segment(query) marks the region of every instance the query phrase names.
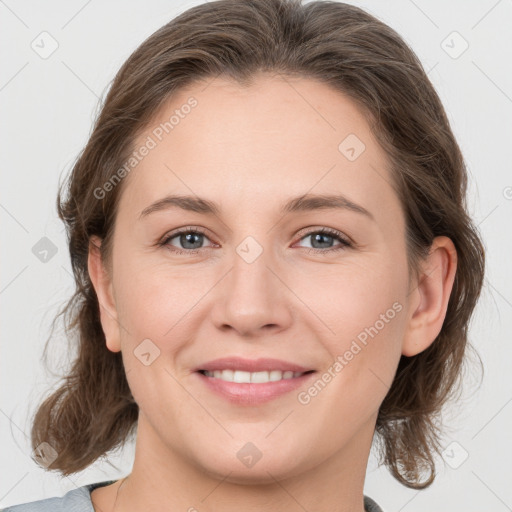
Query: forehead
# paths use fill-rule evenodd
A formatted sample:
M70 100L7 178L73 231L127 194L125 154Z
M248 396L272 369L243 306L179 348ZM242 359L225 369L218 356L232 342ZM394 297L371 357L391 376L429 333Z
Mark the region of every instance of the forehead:
M279 206L288 197L309 192L322 193L346 192L356 201L373 203L375 207L386 207L386 202L397 200L392 189L387 157L375 139L364 114L350 98L325 84L312 79L261 74L247 87L225 78L216 78L194 83L178 91L162 105L147 127L137 137L135 148L140 148L150 140L151 148L128 176L120 206L129 207L135 215L151 202L168 193L183 193L209 197L226 205L243 204L261 209L267 205L271 207L274 199Z

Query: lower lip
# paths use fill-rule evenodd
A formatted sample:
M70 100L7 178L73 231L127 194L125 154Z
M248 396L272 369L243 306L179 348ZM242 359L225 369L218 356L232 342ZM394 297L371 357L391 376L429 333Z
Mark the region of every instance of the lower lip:
M206 376L199 372L195 372L199 377L212 391L226 399L230 402L239 405L256 405L270 401L294 390L309 381L316 372L309 373L298 377L265 383L242 383L230 382L217 378Z

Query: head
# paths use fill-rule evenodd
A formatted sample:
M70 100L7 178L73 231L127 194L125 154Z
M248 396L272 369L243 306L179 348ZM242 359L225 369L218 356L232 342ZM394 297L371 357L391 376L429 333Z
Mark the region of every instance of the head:
M49 442L59 455L49 468L68 474L81 470L126 440L140 422L163 445L212 473L226 474L239 447L252 439L266 458L262 470L289 476L319 465L341 449L348 452L357 435L378 436L383 462L403 485L419 488L432 484L441 432L437 419L443 406L458 386L468 346L468 325L483 283L484 250L466 209L466 173L463 159L440 101L416 56L392 29L360 9L339 2L249 1L220 0L191 8L154 33L129 57L113 81L89 140L58 199L59 215L67 225L71 258L77 289L65 309L69 331L76 333L77 357L64 385L42 404L33 422L32 445ZM205 391L196 371L204 362L228 355L280 358L315 370L315 378L299 392L261 406L233 406ZM295 413L269 437L267 433L283 418L283 403ZM194 232L197 248L190 248L179 228ZM140 346L150 353L151 365L141 363ZM169 194L189 198L158 203ZM217 427L200 403L210 410L223 428ZM239 480L256 475L240 469Z

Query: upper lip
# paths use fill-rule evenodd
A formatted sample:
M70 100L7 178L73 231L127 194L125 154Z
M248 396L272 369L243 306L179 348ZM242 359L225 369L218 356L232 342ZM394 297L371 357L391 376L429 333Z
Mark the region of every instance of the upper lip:
M282 371L304 372L313 370L311 368L307 368L297 364L277 359L270 358L248 359L237 357L226 357L203 363L194 370L195 371L205 370L208 371L223 370L227 369L232 370L238 370L250 372L267 371L275 370Z

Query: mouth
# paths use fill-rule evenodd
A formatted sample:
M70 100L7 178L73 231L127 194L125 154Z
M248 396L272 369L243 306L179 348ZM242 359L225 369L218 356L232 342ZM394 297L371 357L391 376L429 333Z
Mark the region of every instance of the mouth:
M308 385L316 372L314 369L301 372L275 370L251 372L238 370L224 369L226 370L198 370L193 373L198 376L201 385L214 396L222 398L230 404L237 406L256 406L290 395L292 391Z
M211 392L213 396L221 397L233 405L244 406L253 406L288 395L298 387L307 385L317 371L294 362L272 358L249 359L235 355L200 363L193 371L193 375L198 376L200 385Z
M302 372L287 371L275 370L251 372L240 370L225 369L212 371L204 370L198 370L198 372L207 377L221 380L225 382L229 382L243 384L261 384L299 378L303 376L314 372L314 370L310 370Z

